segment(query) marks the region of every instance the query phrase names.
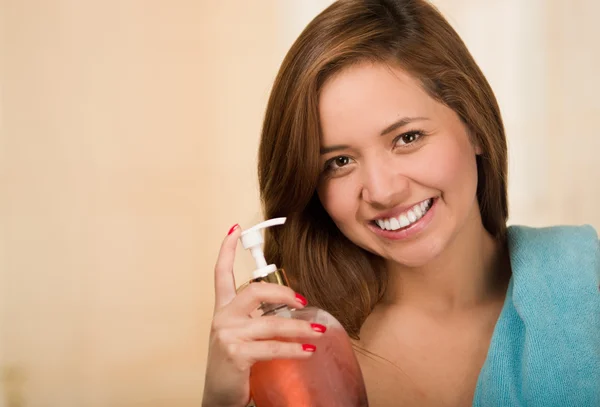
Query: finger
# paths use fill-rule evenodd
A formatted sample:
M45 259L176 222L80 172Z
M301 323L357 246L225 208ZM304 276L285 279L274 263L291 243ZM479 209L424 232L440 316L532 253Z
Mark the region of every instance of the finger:
M269 316L250 320L242 326L236 328L232 328L231 336L245 341L258 340L262 340L278 338L313 340L320 337L327 330L326 326L308 321L283 318L276 316Z
M215 268L215 311L230 303L236 295L235 279L233 271L235 252L237 245L237 241L241 232L241 228L237 224L232 227L222 243Z
M236 361L240 369L249 369L255 363L261 361L266 361L276 359L305 359L310 357L316 350L316 346L309 344L303 344L291 342L286 342L271 340L266 341L260 341L244 342L229 346L228 351L230 359Z
M294 292L291 288L270 283L252 283L245 289L238 294L231 302L228 311L237 316L247 316L259 307L261 303L280 304L285 304L292 308L303 308L306 304L306 299L300 295Z

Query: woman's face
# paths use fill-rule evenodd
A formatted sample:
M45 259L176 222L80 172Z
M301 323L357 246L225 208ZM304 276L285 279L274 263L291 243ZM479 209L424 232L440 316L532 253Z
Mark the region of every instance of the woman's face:
M345 69L333 77L325 84L320 97L320 116L322 129L321 160L323 171L318 190L320 201L337 226L352 242L371 252L409 267L420 267L440 254L465 225L471 222L481 222L476 198L477 178L476 155L480 150L472 144L466 127L454 111L431 98L422 88L418 82L401 69L382 64L362 63Z

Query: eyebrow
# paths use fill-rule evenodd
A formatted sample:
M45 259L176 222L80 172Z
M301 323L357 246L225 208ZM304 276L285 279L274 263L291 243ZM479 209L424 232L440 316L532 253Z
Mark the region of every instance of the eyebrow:
M422 121L429 120L429 118L423 117L405 117L388 126L383 130L381 131L380 135L383 136L394 131L399 129L413 122L418 121ZM320 150L320 154L323 155L333 152L343 150L350 148L348 145L332 145L334 146L322 147Z
M418 121L422 121L429 120L428 118L424 117L405 117L387 126L380 134L381 136L385 135L391 132L399 129L413 122Z
M320 154L323 155L333 152L337 151L342 150L348 149L350 147L347 145L332 145L334 146L322 147L320 150Z

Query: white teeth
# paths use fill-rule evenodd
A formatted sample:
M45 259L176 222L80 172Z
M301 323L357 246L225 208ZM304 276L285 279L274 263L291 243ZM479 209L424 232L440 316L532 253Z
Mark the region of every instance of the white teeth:
M410 223L409 219L405 215L401 215L399 219L400 227L405 227L409 225Z
M432 204L434 200L430 199L414 206L409 210L403 214L396 218L383 219L379 219L375 221L378 226L382 229L387 230L397 230L404 227L408 226L413 223L414 223L425 215Z

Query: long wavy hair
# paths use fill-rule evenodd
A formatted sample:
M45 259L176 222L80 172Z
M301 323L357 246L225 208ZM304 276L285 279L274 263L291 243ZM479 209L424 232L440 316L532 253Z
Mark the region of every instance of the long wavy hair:
M357 339L363 322L386 291L387 275L381 259L356 246L341 233L322 206L316 193L321 171L319 164L321 132L319 114L319 94L328 78L350 65L365 61L394 64L415 77L430 96L453 110L463 121L482 151L477 157L478 177L477 197L484 227L498 239L505 239L507 215L507 150L504 129L499 108L492 89L461 39L437 9L424 0L339 0L326 9L307 26L286 55L273 86L265 116L259 150L258 172L261 198L265 218L288 216L286 227L272 228L266 235L265 254L269 260L285 268L293 288L307 297L310 303L326 310L338 319L351 337Z

